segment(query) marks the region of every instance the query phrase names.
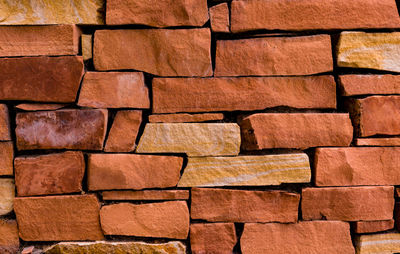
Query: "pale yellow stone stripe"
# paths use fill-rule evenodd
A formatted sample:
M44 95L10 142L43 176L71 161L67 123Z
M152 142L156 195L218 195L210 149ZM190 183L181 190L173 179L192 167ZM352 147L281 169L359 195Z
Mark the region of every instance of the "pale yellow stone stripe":
M390 254L400 252L400 233L384 233L382 234L362 235L357 237L355 242L356 244L356 254Z
M194 187L217 186L249 186L272 185L278 185L282 183L299 183L310 182L311 172L307 154L285 154L281 155L242 156L234 157L214 157L188 158L188 164L178 184L179 187Z

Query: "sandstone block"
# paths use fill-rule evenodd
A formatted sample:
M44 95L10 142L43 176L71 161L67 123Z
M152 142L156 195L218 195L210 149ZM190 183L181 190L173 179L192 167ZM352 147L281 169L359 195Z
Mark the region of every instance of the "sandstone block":
M183 162L183 158L172 156L138 155L136 154L89 154L88 163L88 186L89 190L94 190L130 189L161 188L172 187L176 186L179 180Z
M360 138L356 139L356 146L384 146L382 147L391 146L400 146L400 138L394 138Z
M229 33L230 31L230 25L229 8L227 3L223 3L213 6L209 9L211 26L211 30L214 32L222 32Z
M253 223L245 224L243 233L240 240L241 248L243 254L284 254L291 253L295 254L312 253L337 254L347 254L354 253L354 248L351 240L350 229L348 223L336 221L318 221L306 222L302 221L295 224L280 224L276 223L260 224Z
M31 197L22 197L16 198L14 208L18 224L20 237L25 241L66 241L70 240L74 241L83 240L101 240L103 237L99 221L99 213L100 205L95 195L67 195L63 196Z
M387 254L396 253L400 252L400 233L381 233L378 234L359 235L355 237L355 246L357 254L365 254L382 253Z
M115 117L107 139L104 151L109 152L132 152L135 148L135 143L137 136L142 120L142 111L132 110L121 110L117 112Z
M71 149L94 150L102 150L106 132L107 120L107 110L85 109L80 110L72 109L69 110L46 111L22 113L18 113L16 119L16 125L17 147L19 150L42 149Z
M67 106L67 104L48 104L30 103L23 103L15 106L15 108L26 111L42 111L55 110L63 108Z
M73 24L96 25L104 24L103 10L104 0L81 0L59 1L50 1L44 0L26 1L18 2L18 4L13 0L5 0L0 3L0 25L30 25L39 24L43 25L58 24Z
M340 186L363 185L400 185L400 147L349 147L347 148L317 148L314 161L314 172L315 184L318 186Z
M50 55L77 55L79 51L79 42L81 31L76 25L57 25L55 26L0 26L0 56L27 56Z
M152 85L153 89L153 113L197 112L248 110L260 110L280 106L284 106L296 108L336 108L336 85L332 76L315 76L311 77L250 77L228 78L155 78Z
M15 188L14 181L13 179L1 178L0 181L0 215L5 215L9 213L13 210L14 201L15 193Z
M78 102L78 106L98 108L149 108L150 105L148 88L145 86L143 73L137 72L87 72L84 77Z
M386 231L394 228L394 221L395 220L392 219L388 220L368 221L360 221L352 222L352 224L351 225L355 233L361 234L362 233L371 233L383 231Z
M8 107L4 104L0 104L0 140L3 141L7 141L11 140L10 124Z
M376 33L354 32L342 32L337 47L337 63L340 67L363 68L400 72L400 65L397 60L400 55L400 38L399 40L400 33Z
M45 195L71 193L82 191L82 182L85 171L85 164L84 157L82 152L69 151L69 152L60 153L36 156L24 156L15 158L14 164L15 168L15 178L18 196L28 196Z
M167 0L163 0L155 2L151 0L108 0L107 3L106 22L108 25L137 24L158 27L183 26L202 26L208 21L208 16L207 1L201 0L175 0L172 2Z
M194 187L217 186L249 186L278 185L282 183L302 183L311 181L311 171L307 154L289 154L273 155L251 156L225 157L196 157L188 159L188 163L178 184L178 187Z
M38 57L6 58L0 59L0 90L0 100L21 100L45 102L74 102L77 94L84 71L84 66L82 56L68 56L52 57L40 56Z
M240 130L238 125L234 123L150 123L147 124L137 147L136 152L141 153L185 153L189 156L207 156L230 155L238 155L240 148Z
M386 74L388 75L343 75L339 76L339 83L342 91L342 95L347 96L365 95L376 94L400 94L400 75L392 75Z
M170 238L177 239L187 239L189 228L189 212L185 201L167 201L169 202L142 204L138 205L123 203L103 206L100 213L101 224L105 235L124 235L131 236L154 237Z
M191 205L191 219L200 219L212 222L281 222L283 223L296 222L298 214L298 206L300 198L299 194L290 193L282 191L253 191L235 190L219 189L193 188L191 195L192 200Z
M93 58L93 50L92 46L93 36L90 34L82 34L81 37L81 44L83 60L85 61L89 60Z
M234 0L231 5L232 31L235 32L264 29L271 30L308 30L337 29L344 30L349 29L372 28L399 28L400 22L395 1L389 0L378 1L376 0L355 0L351 1L341 0L326 0L322 1L316 0L305 0L289 1L283 2L279 0L259 1L248 1Z
M302 200L301 205L303 220L317 220L321 219L350 221L371 220L387 220L393 218L394 202L393 186L379 186L373 187L369 186L367 187L350 187L306 188L302 190Z
M149 73L160 76L211 76L212 72L210 48L211 42L211 35L209 29L181 29L177 30L155 29L125 30L98 30L95 32L94 45L94 65L97 70L107 70L132 69ZM124 46L129 44L129 47Z
M189 200L189 190L143 190L141 191L103 191L102 194L103 200Z
M161 122L170 123L175 123L194 122L199 122L214 121L223 120L224 118L224 114L222 113L213 113L191 114L181 113L179 114L170 114L150 115L149 118L149 122L152 123L163 123ZM154 85L153 87L153 92L154 90Z
M0 222L0 252L3 253L17 253L19 249L20 242L19 241L18 229L17 224L15 220L9 220L1 219Z
M233 249L236 243L236 236L235 225L232 223L196 223L190 225L190 242L192 253L195 254L207 253L220 254L233 253Z
M353 137L353 128L348 114L340 113L258 113L247 117L240 123L242 135L242 147L246 150L257 150L275 148L304 148L322 146L349 146Z
M7 141L9 142L0 142L0 175L13 175L13 169L14 151L13 142L11 141Z
M274 75L307 75L332 71L333 67L330 35L315 35L313 36L291 37L272 37L232 40L221 40L217 41L215 72L215 76L251 76Z

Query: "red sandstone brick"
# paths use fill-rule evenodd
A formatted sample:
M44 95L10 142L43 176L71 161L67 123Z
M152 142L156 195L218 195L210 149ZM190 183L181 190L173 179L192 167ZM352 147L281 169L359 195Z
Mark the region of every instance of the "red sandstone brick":
M248 116L240 123L242 135L242 147L246 150L257 150L275 148L304 148L322 146L349 146L352 140L353 134L353 128L348 114L330 113L261 113Z
M82 191L82 182L85 170L85 164L84 157L82 152L69 151L69 152L60 153L36 156L24 156L15 158L14 164L15 168L15 177L18 196L27 196L44 195L80 192Z
M314 164L314 178L316 186L340 186L363 185L400 185L400 147L350 147L346 148L316 148Z
M317 76L315 77L251 77L229 78L155 78L152 85L153 89L153 113L197 112L222 111L249 110L260 110L280 106L285 106L297 108L336 108L336 85L332 76Z
M107 235L124 235L131 236L154 237L181 239L187 239L189 228L189 213L187 205L185 201L167 201L169 202L142 204L138 205L123 203L103 206L100 212L100 218L103 231Z
M20 245L17 224L15 220L10 220L0 219L0 253L6 253L4 254L13 253L18 253L19 245Z
M301 254L308 253L341 254L354 254L354 250L351 239L350 231L348 223L336 221L320 221L304 222L302 221L295 224L280 224L276 223L260 224L251 223L245 224L243 233L240 240L241 248L243 254Z
M338 77L340 81L339 83L342 90L342 94L345 96L366 95L373 94L400 94L400 75L342 75Z
M210 15L211 29L214 32L223 32L227 33L230 32L230 23L229 12L229 8L227 3L222 3L217 5L210 7L209 11Z
M391 146L400 146L400 138L399 138L393 137L395 138L360 138L356 139L356 146L384 146L382 147Z
M23 103L15 106L15 108L20 109L26 111L38 111L55 110L60 109L67 106L67 104L48 104L30 103Z
M205 253L222 254L233 253L233 249L236 243L236 236L235 225L232 223L196 223L190 225L190 240L191 250L193 254L201 254Z
M0 142L0 175L13 175L13 169L14 151L13 142L11 141L7 141L9 142Z
M222 113L211 113L195 114L191 114L181 113L179 114L170 114L150 115L149 118L149 122L152 123L174 123L195 122L201 122L212 121L223 120L224 118L224 114Z
M67 241L90 240L99 240L103 239L103 234L100 227L99 216L100 205L95 195L69 195L65 196L30 197L16 198L14 202L14 210L16 214L20 237L25 241Z
M45 57L41 57L4 58L0 58L0 88L0 100L21 100L45 102L74 102L77 94L84 71L84 66L82 56L73 56Z
M115 117L107 139L104 151L109 152L132 152L135 148L135 143L136 139L142 120L142 111L132 110L122 110L118 111Z
M300 196L299 194L290 193L282 191L251 191L237 190L217 189L193 188L191 198L191 219L200 219L212 222L282 222L284 223L297 221L298 207Z
M306 30L337 29L344 30L349 29L372 28L396 28L400 27L400 21L397 10L396 3L394 0L354 0L350 1L346 0L307 0L285 1L278 0L260 1L250 1L234 0L231 5L232 31L237 32L262 29L273 30Z
M77 55L79 51L79 41L81 33L80 29L75 25L54 25L50 26L0 26L0 56L27 56L50 55Z
M143 190L141 191L106 191L102 192L103 200L189 200L189 190Z
M291 37L274 37L258 38L235 40L221 40L217 41L215 72L215 76L250 76L273 75L307 75L332 71L333 65L331 46L331 40L329 35L315 35L313 36Z
M369 187L346 187L310 188L306 188L302 190L302 200L301 205L303 220L317 220L321 219L350 221L373 220L387 220L393 218L394 200L393 186L383 186Z
M0 140L3 141L7 141L11 140L10 124L9 117L9 113L7 105L3 104L0 104ZM1 89L0 92L1 94Z
M355 233L361 234L364 233L371 233L385 231L389 230L394 228L394 221L395 220L392 219L388 220L368 221L362 221L352 222L351 226Z

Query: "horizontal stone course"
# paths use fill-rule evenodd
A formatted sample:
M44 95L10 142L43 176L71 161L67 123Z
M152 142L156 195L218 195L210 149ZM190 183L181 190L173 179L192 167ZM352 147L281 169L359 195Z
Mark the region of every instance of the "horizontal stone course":
M102 196L103 200L189 200L189 190L151 190L131 191L127 190L125 191L103 191Z

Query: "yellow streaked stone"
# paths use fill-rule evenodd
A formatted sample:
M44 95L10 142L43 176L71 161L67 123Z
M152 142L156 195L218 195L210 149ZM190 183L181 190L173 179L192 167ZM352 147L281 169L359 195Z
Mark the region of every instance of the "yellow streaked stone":
M44 24L104 24L103 10L104 6L104 0L0 0L0 25L21 25Z
M302 152L297 154L285 154L273 155L251 156L225 157L207 157L189 158L187 165L177 187L193 187L216 186L248 186L271 185L278 185L282 183L301 183L310 182L311 172L308 156Z
M88 34L82 34L81 39L82 54L84 62L85 61L91 59L92 59L92 35Z
M240 150L240 127L235 123L148 123L140 140L136 152L139 153L185 153L189 156L208 156L231 155L237 155Z
M0 215L4 215L10 213L13 209L14 200L15 194L15 188L14 181L13 179L9 179L3 178L5 179L0 179Z
M400 72L400 32L386 33L376 33L354 32L342 32L339 41L337 51L338 49L338 66L342 67L363 68Z
M186 247L181 242L175 241L167 242L165 243L153 244L142 242L122 242L100 241L94 242L64 242L58 243L46 249L43 253L50 254L58 254L67 253L71 254L92 253L120 253L129 254L144 253L142 254L151 253L156 253L163 254L161 253L176 254L186 254Z
M389 254L396 253L400 252L400 233L384 233L380 234L361 235L357 236L355 240L356 254Z

